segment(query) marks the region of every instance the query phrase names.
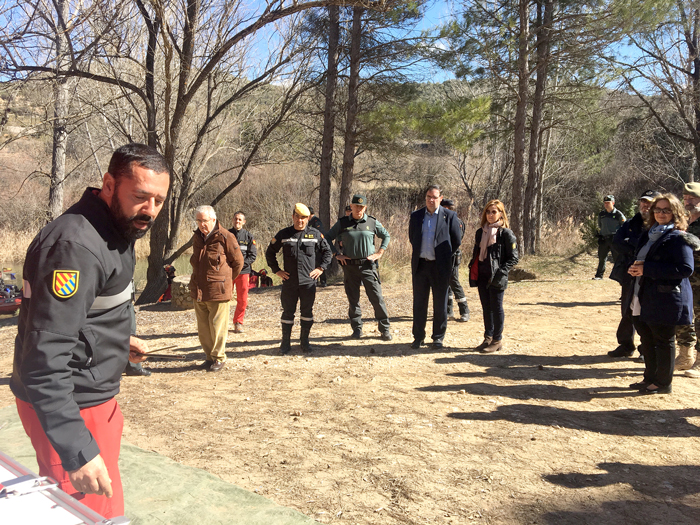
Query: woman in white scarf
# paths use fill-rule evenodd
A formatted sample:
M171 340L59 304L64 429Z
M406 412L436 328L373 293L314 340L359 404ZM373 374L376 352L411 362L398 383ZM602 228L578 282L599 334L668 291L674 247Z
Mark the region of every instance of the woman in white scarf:
M671 394L675 354L675 327L692 323L692 293L688 279L692 273L694 266L692 245L698 245L698 238L683 231L687 226L686 212L681 202L673 194L663 194L653 201L647 225L650 230L642 235L634 262L627 271L636 280L631 297L624 298L631 309L634 326L640 337L640 351L646 360L643 380L629 386L645 394Z
M508 226L508 220L502 201L492 199L484 208L481 218L481 227L476 231L473 257L470 263L470 286L478 288L484 319L484 340L476 349L484 353L492 353L502 349L502 337L504 322L503 296L508 283L508 272L519 262L515 236Z

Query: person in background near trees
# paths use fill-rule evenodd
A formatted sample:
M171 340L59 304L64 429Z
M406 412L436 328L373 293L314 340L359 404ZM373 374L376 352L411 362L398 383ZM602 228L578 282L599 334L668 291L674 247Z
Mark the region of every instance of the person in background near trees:
M461 249L458 249L453 258L453 265L452 274L450 280L450 288L448 298L448 318L453 315L453 295L457 302L460 316L456 319L461 322L468 322L470 317L467 298L459 279L459 271L461 263L462 255ZM449 199L443 199L442 204L447 210L455 211L455 205L453 201ZM457 218L463 239L465 231L465 226L462 220Z
M697 331L696 324L700 316L700 252L696 250L694 254L694 261L695 269L689 280L693 296L693 322L691 327L678 327L676 333L678 340L685 336L687 350L679 347L680 353L679 358L676 362L676 369L685 371L684 375L693 378L700 378L700 352L698 352ZM700 238L700 183L694 182L684 185L683 198L684 207L690 214L687 232ZM678 331L686 331L682 336ZM693 353L695 349L695 356L693 361Z
M623 299L629 293L635 281L627 270L633 262L640 238L645 229L645 222L649 218L652 201L661 193L651 190L647 190L640 197L638 206L640 211L631 219L623 224L614 235L613 243L614 265L610 278L620 283L621 287L621 295ZM618 343L617 349L608 352L609 357L631 357L635 352L634 335L635 331L632 320L631 310L624 307L624 300L621 301L622 315L616 334Z
M242 333L245 313L248 302L249 281L253 263L257 257L257 248L256 243L251 233L242 227L246 225L246 219L245 214L241 211L237 211L234 215L233 228L228 231L235 236L241 252L243 256L243 267L238 277L234 280L234 284L236 291L236 306L233 317L234 329L234 333Z
M614 236L617 231L626 220L625 215L614 207L615 200L613 195L606 195L603 201L604 209L598 215L598 254L599 264L593 280L599 280L603 278L605 271L605 266L607 257L611 250Z
M515 235L509 228L508 220L502 201L492 200L487 203L481 215L481 227L476 231L473 255L470 264L470 287L477 287L483 312L484 326L484 341L475 349L483 353L493 353L502 349L502 336L504 324L503 296L508 283L509 271L519 262ZM476 271L477 275L472 274Z
M693 251L700 248L700 239L684 231L687 227L686 212L678 198L671 194L667 193L659 196L652 202L651 213L647 223L648 229L641 237L635 259L628 271L635 279L634 287L628 297L623 298L626 308L631 308L635 328L641 339L641 352L646 360L643 381L629 385L643 394L671 394L675 352L675 330L677 325L690 325L692 320L692 292L688 278L694 270Z
M350 205L346 205L344 212L344 215L347 217L351 215L352 211L352 206Z
M310 331L313 324L313 308L316 291L316 280L330 265L332 252L322 233L308 225L310 213L308 207L301 203L297 203L294 208L292 217L293 225L278 232L271 241L266 251L266 261L271 270L282 279L282 288L280 296L283 312L281 317L282 335L282 342L280 346L280 354L287 354L291 349L291 336L297 304L300 303L300 321L301 327L300 342L302 351L307 352L314 351L309 342ZM278 266L277 253L283 251L283 270Z
M308 207L310 214L310 216L308 225L313 228L325 235L325 233L322 221L315 214L314 208L311 206ZM323 287L327 287L327 277L326 272L323 272L318 280L318 286ZM317 265L319 262L317 260Z
M431 290L433 295L433 348L438 349L442 348L447 326L447 308L449 284L452 273L453 257L460 245L462 236L456 214L440 205L442 199L440 186L430 185L425 192L426 206L412 213L409 222L409 240L412 246L412 257L411 261L413 297L413 324L412 331L414 340L410 347L417 350L424 344L429 298Z
M23 270L24 283L10 388L15 396L19 416L36 452L40 475L56 479L59 488L107 519L124 515L123 493L118 463L124 418L115 399L127 359L138 363L146 359L147 343L132 335L132 282L135 263L134 242L148 231L163 206L169 186L170 170L164 158L154 149L146 145L132 143L117 149L113 154L101 189L87 188L80 200L39 232L28 248Z
M363 195L357 194L352 197L352 214L348 217L343 217L327 232L326 239L330 242L338 238L342 242L344 254L336 254L336 258L343 269L345 292L349 302L348 314L353 332L351 338L358 339L362 337L362 317L360 305L360 286L363 285L368 298L373 307L381 339L385 341L392 340L389 318L382 292L378 269L378 261L386 250L390 240L390 235L377 219L367 214L367 198ZM375 251L375 236L382 240L379 250Z
M230 304L233 292L233 282L238 276L244 264L244 259L235 236L220 225L213 207L205 205L196 208L195 217L198 228L193 235L193 253L190 259L192 273L189 286L194 305L199 339L206 358L200 367L210 372L220 372L225 366L226 357L225 348L228 333Z

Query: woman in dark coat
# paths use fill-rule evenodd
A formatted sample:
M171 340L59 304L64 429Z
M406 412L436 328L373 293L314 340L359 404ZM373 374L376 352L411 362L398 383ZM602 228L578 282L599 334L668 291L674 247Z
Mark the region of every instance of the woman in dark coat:
M693 321L692 293L688 278L694 270L693 250L700 242L697 237L685 232L687 225L686 212L681 202L673 194L662 194L652 202L651 213L647 221L648 231L642 233L634 261L627 271L636 280L627 297L622 298L632 311L634 326L640 337L641 344L640 351L646 360L643 381L629 385L644 394L671 394L675 354L675 326L688 325Z
M492 199L484 208L481 218L481 227L476 231L473 255L470 265L470 286L478 288L479 296L482 307L485 327L484 340L476 349L483 353L492 353L502 349L502 337L504 322L503 295L508 283L508 272L519 262L515 236L508 226L508 220L502 201Z

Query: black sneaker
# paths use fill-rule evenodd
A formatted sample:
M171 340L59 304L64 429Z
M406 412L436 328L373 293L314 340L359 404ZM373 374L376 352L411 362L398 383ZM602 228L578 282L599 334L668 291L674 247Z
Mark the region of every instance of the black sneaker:
M418 349L425 344L424 341L425 340L414 340L411 345L411 348L414 349Z
M608 352L607 355L611 357L631 357L634 353L634 349L630 350L622 346L618 346L615 350Z
M357 328L356 330L355 328L350 336L351 339L361 339L362 337L362 330L361 328Z
M386 333L381 333L380 338L384 341L390 341L394 338L393 337L390 332L384 332Z

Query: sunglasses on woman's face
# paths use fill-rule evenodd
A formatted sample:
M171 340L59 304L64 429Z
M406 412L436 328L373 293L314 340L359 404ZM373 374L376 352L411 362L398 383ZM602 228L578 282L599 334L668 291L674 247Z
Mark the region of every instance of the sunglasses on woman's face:
M668 208L654 208L653 211L653 213L657 214L668 215L672 215L672 210Z

